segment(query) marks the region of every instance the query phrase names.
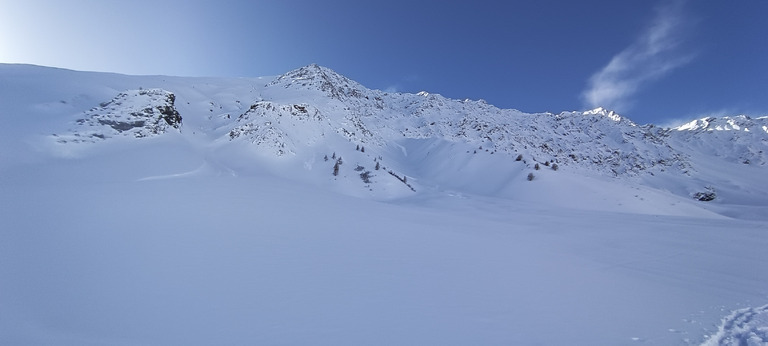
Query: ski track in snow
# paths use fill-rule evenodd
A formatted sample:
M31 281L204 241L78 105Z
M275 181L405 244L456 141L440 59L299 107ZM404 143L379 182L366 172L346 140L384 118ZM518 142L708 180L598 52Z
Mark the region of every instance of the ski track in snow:
M219 165L218 169L207 162L205 162L196 169L179 173L149 176L137 179L137 181L145 181L160 180L184 178L197 177L206 175L211 176L221 176L225 174L234 177L238 174L233 170L225 166Z
M755 308L753 307L736 310L722 320L717 332L701 345L706 346L740 345L751 346L761 346L768 345L768 305Z

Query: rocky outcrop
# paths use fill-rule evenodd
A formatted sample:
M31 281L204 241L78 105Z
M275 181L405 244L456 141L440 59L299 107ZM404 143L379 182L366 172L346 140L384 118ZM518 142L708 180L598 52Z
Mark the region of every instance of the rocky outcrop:
M179 131L182 124L182 117L175 107L175 95L168 91L160 89L141 89L139 90L129 90L119 94L111 100L85 112L80 119L76 120L76 127L72 129L70 133L59 135L59 142L92 142L118 136L126 136L140 138L156 136L172 130Z

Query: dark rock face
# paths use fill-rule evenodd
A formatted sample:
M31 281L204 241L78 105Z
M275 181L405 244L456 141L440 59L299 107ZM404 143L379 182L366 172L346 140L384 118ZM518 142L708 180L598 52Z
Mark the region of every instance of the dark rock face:
M122 132L130 130L134 128L140 127L144 127L146 121L124 122L119 122L111 120L107 120L99 119L98 122L100 124L109 126L118 132Z
M166 121L167 124L177 129L181 126L182 118L178 111L175 108L175 95L172 93L168 93L166 96L166 101L167 105L156 106L156 108L162 115L162 119Z

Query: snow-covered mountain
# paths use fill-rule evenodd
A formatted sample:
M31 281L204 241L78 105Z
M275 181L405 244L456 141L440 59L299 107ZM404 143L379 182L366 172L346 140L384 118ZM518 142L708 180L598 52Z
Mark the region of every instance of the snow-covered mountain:
M489 344L765 344L768 250L767 117L704 118L676 128L640 125L608 109L531 114L496 107L481 100L452 100L433 93L391 93L367 88L327 68L312 64L273 78L198 78L90 73L26 65L0 65L0 255L0 344Z
M246 147L249 157L296 165L291 178L306 181L341 193L383 199L407 197L423 191L447 191L537 200L536 191L525 185L531 180L540 187L540 193L562 193L557 184L576 184L590 192L596 182L634 187L628 190L617 188L614 196L604 196L601 208L626 209L626 199L643 199L634 189L642 188L654 193L713 202L703 207L733 216L735 212L718 210L724 204L745 206L739 211L749 214L768 197L768 189L763 182L768 142L768 118L733 117L720 119L706 118L673 129L638 124L607 109L530 114L511 109L500 109L481 100L455 100L426 92L411 94L371 90L327 68L311 64L274 78L238 79L143 77L82 73L25 66L4 66L6 76L21 72L72 75L77 82L61 100L48 99L31 107L57 107L57 117L45 126L53 127L49 136L59 147L50 150L73 153L115 136L137 138L174 134L216 153L229 153ZM48 85L8 80L14 92L33 93ZM230 170L241 163L225 162L231 154L216 155L219 169ZM583 205L576 196L559 194L561 200L572 200L571 206ZM662 210L652 206L651 214Z
M641 127L611 111L600 109L582 112L528 114L513 110L499 109L482 101L452 100L439 95L422 92L417 94L391 93L367 89L327 68L311 65L290 72L269 83L263 92L268 102L297 110L311 107L316 121L327 119L325 128L344 137L355 145L383 147L402 140L436 140L473 146L472 155L478 150L500 155L502 161L510 155L526 157L527 166L556 163L560 166L576 166L615 175L633 175L644 171L655 172L669 169L685 171L690 163L666 143L652 127ZM268 127L275 132L294 138L307 134L299 132L291 135L293 125L285 126L270 121ZM260 118L278 119L282 114L262 114ZM280 140L276 134L275 142L280 146L291 145ZM314 131L313 137L324 133L319 128ZM251 120L247 125L259 127Z

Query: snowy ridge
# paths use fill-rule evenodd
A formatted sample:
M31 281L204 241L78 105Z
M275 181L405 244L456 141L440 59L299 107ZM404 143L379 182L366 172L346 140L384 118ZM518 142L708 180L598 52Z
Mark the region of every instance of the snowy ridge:
M685 171L689 165L685 158L662 141L653 127L641 127L611 111L600 108L583 112L566 112L556 115L547 113L527 114L514 110L499 109L482 101L454 100L426 92L416 94L390 93L367 89L327 68L310 65L279 77L267 86L267 95L270 87L279 86L284 89L281 97L295 101L306 100L307 90L324 91L330 99L313 101L324 114L335 115L342 125L338 131L355 143L372 143L383 146L390 142L405 139L441 139L456 142L463 142L510 155L524 154L541 163L550 162L562 165L574 165L613 175L636 174L645 171L662 171L666 169Z
M672 129L679 131L693 131L697 132L708 131L743 131L747 132L754 131L761 131L768 134L768 117L760 117L753 119L751 117L744 115L737 115L739 116L729 117L727 116L722 118L710 117L694 120L686 124L677 127Z
M768 162L768 117L753 118L743 115L718 118L710 117L699 119L669 130L669 135L681 150L702 152L703 151L709 152L720 158L730 162L763 166Z

